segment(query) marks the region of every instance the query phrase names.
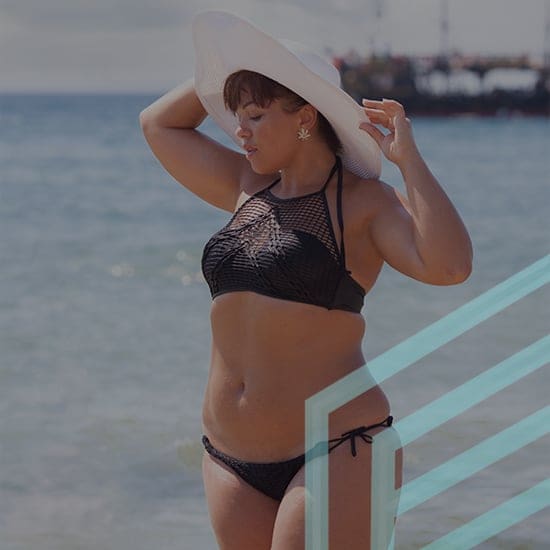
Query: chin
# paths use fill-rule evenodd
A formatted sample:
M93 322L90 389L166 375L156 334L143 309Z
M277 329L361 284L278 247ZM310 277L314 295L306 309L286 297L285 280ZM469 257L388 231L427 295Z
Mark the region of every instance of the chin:
M262 169L258 167L252 166L252 168L253 172L259 175L267 175L275 173L278 170L274 170Z
M261 163L252 161L250 164L251 168L256 174L261 175L269 175L278 172L278 168L273 167L272 165L268 165L264 163Z
M268 159L259 157L257 158L255 154L249 161L251 168L256 174L261 175L270 175L277 174L281 169L284 164L281 159L277 159L272 157Z

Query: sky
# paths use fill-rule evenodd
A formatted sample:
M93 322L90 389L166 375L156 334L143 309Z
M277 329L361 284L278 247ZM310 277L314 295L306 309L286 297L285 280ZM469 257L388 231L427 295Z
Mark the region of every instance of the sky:
M378 25L374 0L0 0L0 91L96 92L105 91L158 93L168 90L193 75L194 57L190 26L194 13L209 9L222 9L247 18L269 34L302 42L324 53L343 54L353 49L362 54L367 53L374 47L395 54L435 54L441 49L439 17L444 0L380 0L383 16ZM543 58L545 17L550 10L550 0L447 0L450 25L449 44L452 49L468 54L527 54L535 58Z

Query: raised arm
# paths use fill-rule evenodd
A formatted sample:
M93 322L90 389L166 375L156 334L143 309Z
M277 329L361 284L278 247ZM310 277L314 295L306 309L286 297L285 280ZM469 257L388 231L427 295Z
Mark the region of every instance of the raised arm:
M364 123L360 126L376 140L386 157L400 168L406 186L407 198L387 185L382 185L379 207L370 227L372 239L386 262L403 273L424 282L439 285L450 285L462 282L471 274L473 250L468 233L456 209L422 158L413 139L411 125L401 104L392 100L375 101L364 100L365 110L372 123ZM389 133L385 135L377 128L376 123L388 129Z
M240 193L243 176L248 167L247 161L243 155L225 147L196 130L207 114L196 94L192 82L187 82L170 91L141 112L140 123L145 137L152 151L167 171L180 183L192 192L210 204L230 212L234 211Z

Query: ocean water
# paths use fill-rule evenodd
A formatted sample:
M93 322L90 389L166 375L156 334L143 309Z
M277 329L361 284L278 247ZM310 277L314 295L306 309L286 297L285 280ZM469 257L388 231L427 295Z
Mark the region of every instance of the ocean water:
M132 95L60 96L0 95L0 550L138 550L215 549L201 481L201 406L209 358L209 293L200 273L200 253L207 238L228 219L227 214L201 202L167 175L149 151L139 130L138 115L155 97ZM474 242L474 272L464 284L447 288L424 285L385 267L376 286L367 297L364 313L368 326L364 347L367 361L550 253L550 118L510 118L413 119L413 128L422 153L461 213ZM541 288L385 382L395 418L401 418L549 333L549 288ZM549 437L539 439L399 518L396 536L398 549L417 549L548 477ZM405 482L547 405L550 377L547 365L405 448ZM492 549L547 549L549 510L538 512L479 546ZM403 189L398 171L386 161L381 179ZM228 143L207 120L203 130Z

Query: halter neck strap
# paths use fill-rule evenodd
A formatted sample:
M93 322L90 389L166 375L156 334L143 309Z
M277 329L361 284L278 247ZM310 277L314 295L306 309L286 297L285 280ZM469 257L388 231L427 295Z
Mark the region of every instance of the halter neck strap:
M339 169L339 157L337 156L334 164L329 174L329 175L320 191L325 191L329 183L337 169Z
M343 172L342 165L340 157L338 157L336 162L338 170L337 200L337 213L340 232L340 250L342 261L343 266L346 266L345 254L344 239L344 227L342 207L342 200L343 178Z
M297 199L305 197L312 195L318 194L325 191L327 187L333 176L338 169L341 164L339 157L337 156L334 164L325 182L321 188L317 191L303 195L295 197L290 197L286 199L279 199L282 200L288 200ZM281 181L281 177L280 176L265 189L270 191L275 185Z

